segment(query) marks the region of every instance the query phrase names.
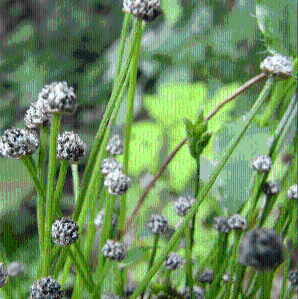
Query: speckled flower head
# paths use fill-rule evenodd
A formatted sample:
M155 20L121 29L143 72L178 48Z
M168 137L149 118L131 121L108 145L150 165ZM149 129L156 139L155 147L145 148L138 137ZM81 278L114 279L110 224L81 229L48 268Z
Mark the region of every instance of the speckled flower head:
M106 150L109 154L114 155L121 155L123 152L123 147L124 145L122 140L121 139L120 135L116 134L109 139L109 140L106 147Z
M76 243L79 237L79 227L77 223L69 217L64 217L62 218L57 220L53 223L52 228L52 239L54 243L60 246L64 246Z
M22 156L31 155L35 152L39 145L39 139L36 133L32 131L25 129L11 128L13 129L7 129L4 133L0 138L0 151L3 156L10 158L15 158L19 159Z
M272 74L282 79L286 79L293 75L293 59L292 57L288 57L280 54L275 54L277 55L267 57L261 64L260 67L261 70L268 75Z
M133 294L137 287L138 286L134 283L129 283L125 285L124 290L124 296L125 298L129 298Z
M228 220L228 224L231 229L237 230L241 230L243 231L247 229L247 222L245 217L239 214L235 214L231 216L230 216Z
M77 97L74 92L74 87L68 87L66 82L54 82L50 85L46 85L41 91L38 96L38 105L45 111L49 113L57 113L74 114L78 106L76 102Z
M198 286L194 285L193 288L194 298L197 299L201 299L205 298L205 290L202 288ZM182 295L183 295L185 299L190 299L190 289L187 285L186 287L184 287L182 291Z
M209 268L205 268L202 273L198 278L198 282L205 283L212 283L212 282L214 279L215 275L213 270Z
M123 170L123 165L113 157L109 157L102 160L102 161L100 170L102 174L106 175L118 169L119 170L122 172Z
M11 277L16 277L23 274L25 269L25 267L22 263L18 262L10 262L12 263L8 264L7 269L8 275Z
M293 184L295 185L292 185L289 189L287 193L287 195L290 199L294 199L297 200L297 188L298 190L297 184Z
M288 277L289 280L293 286L298 286L298 274L297 269L295 269L290 271L289 270Z
M175 252L171 252L167 257L164 262L163 265L168 269L166 270L170 271L174 270L180 267L186 263L185 259L182 258L179 254Z
M230 272L226 273L222 276L223 281L225 282L229 282L231 277L231 276ZM236 273L234 273L233 282L234 283L236 283L236 278L237 280Z
M8 275L7 268L6 268L4 263L0 263L0 288L7 284L8 280Z
M148 227L150 231L154 234L161 234L166 232L168 228L168 220L163 216L156 214L152 214L147 224Z
M279 184L277 182L273 182L269 181L264 184L264 186L263 191L266 195L271 196L275 195L279 193L281 189Z
M102 208L100 212L99 212L94 220L94 223L97 229L100 229L102 227L104 220L105 208ZM112 217L112 225L114 229L117 224L117 215L115 212Z
M272 159L268 156L264 155L260 155L253 159L251 166L252 168L260 173L264 173L269 172L272 166Z
M37 103L38 102L35 102L30 105L30 107L27 111L25 116L24 119L25 124L28 129L33 129L37 128L41 126L46 126L50 125L51 119L53 115L43 110Z
M256 228L249 231L243 235L238 249L238 258L240 263L244 265L252 267L259 271L263 271L267 269L274 269L283 262L284 258L284 247L282 237L277 234L274 229L262 228Z
M118 262L122 261L125 257L126 254L124 249L121 243L117 242L113 240L107 240L101 251L104 256Z
M30 299L59 299L63 298L64 294L63 290L61 290L61 286L53 277L49 276L48 277L42 278L34 282L30 287Z
M62 159L67 161L70 163L78 163L81 158L85 156L86 152L86 144L82 141L78 135L71 131L72 132L64 132L63 134L59 134L57 138L57 159Z
M120 171L118 169L114 171L109 173L105 178L104 183L104 187L105 185L108 189L108 191L110 194L117 195L121 195L127 192L128 189L131 183L131 179Z
M123 299L123 298L117 295L113 294L105 294L100 297L102 299Z
M137 18L139 18L148 23L152 22L153 21L162 13L160 5L160 0L124 0L123 3L123 11L127 13L129 13L133 15Z
M189 196L182 196L184 197L179 197L174 203L174 208L177 214L182 217L185 217L191 208L194 203L195 203L195 199Z
M224 216L219 216L221 217L216 217L212 220L214 220L214 228L219 232L224 233L228 233L232 230L231 229L228 223L229 218Z

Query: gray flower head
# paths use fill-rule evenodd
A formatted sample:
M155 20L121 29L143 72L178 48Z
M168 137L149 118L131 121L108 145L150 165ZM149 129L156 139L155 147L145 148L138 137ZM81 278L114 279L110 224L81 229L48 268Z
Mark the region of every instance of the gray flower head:
M284 248L283 244L282 237L277 234L274 229L262 228L256 228L251 230L244 234L241 240L240 244L238 248L238 258L240 263L244 265L252 267L259 271L263 271L267 269L273 269L282 263L284 259Z
M162 12L160 6L160 0L124 0L123 5L123 10L125 13L129 13L136 17L137 18L139 18L148 23L153 22Z
M45 111L49 113L57 113L74 114L77 108L76 100L77 96L75 95L73 87L68 88L67 83L65 82L54 82L50 85L46 85L41 91L38 96L38 105Z
M225 273L222 277L223 281L225 282L229 282L231 277L230 271L229 273ZM237 283L236 282L237 277L236 279L236 273L234 273L233 282L233 283Z
M64 294L63 290L61 290L61 286L53 277L49 276L48 277L42 278L34 282L30 287L30 295L31 295L30 299L59 299L63 298Z
M297 201L297 188L298 190L297 184L293 184L295 185L292 185L289 189L287 193L287 196L291 199L296 199Z
M64 246L76 243L79 237L79 227L77 223L69 217L64 217L62 218L57 220L53 223L52 228L52 239L54 243L60 246Z
M282 79L286 79L293 75L293 59L292 57L288 57L280 54L275 54L277 55L267 57L262 63L261 62L260 68L265 74L270 75L272 74Z
M233 214L228 220L228 224L231 229L237 230L241 230L243 231L247 229L247 222L245 217L239 214Z
M205 296L205 290L202 288L198 286L194 285L193 288L194 298L197 299L203 299ZM182 295L183 295L185 299L191 299L190 294L190 289L187 285L186 287L184 287L182 291Z
M123 146L124 146L123 142L120 137L120 135L116 134L115 133L109 140L106 147L106 151L112 155L121 155L123 152Z
M104 184L108 189L108 191L110 194L117 195L121 195L127 192L128 189L131 183L131 179L120 171L121 170L116 169L115 171L111 172L105 177Z
M198 278L198 282L205 283L212 283L212 282L214 279L215 275L213 270L209 268L205 268L202 273Z
M7 269L8 275L11 277L16 277L24 273L25 267L22 263L18 262L10 262L12 263L8 264Z
M7 284L8 280L8 273L7 268L6 268L4 263L0 263L0 288Z
M123 299L123 298L117 295L113 294L105 294L99 298L104 299Z
M171 271L176 269L180 267L186 263L185 259L182 258L179 254L175 252L171 252L167 257L164 262L164 266L166 267L168 271Z
M126 254L124 249L121 243L117 242L113 240L107 240L107 241L103 247L101 252L105 257L109 258L118 262L122 261L125 257Z
M39 139L36 133L32 131L25 129L11 128L13 129L7 129L1 137L0 140L0 150L2 155L12 159L13 158L19 159L22 156L31 155L35 152L39 145Z
M163 216L156 214L152 214L147 224L148 227L150 231L154 234L161 234L166 232L168 228L168 220Z
M124 290L124 296L125 298L129 298L133 294L137 287L138 286L134 283L129 283L125 285Z
M82 141L78 135L73 132L67 132L67 131L62 134L59 134L57 138L57 159L62 159L74 164L79 162L81 158L85 156L86 152L86 144Z
M261 156L258 156L254 159L253 160L251 166L252 168L260 173L262 173L269 172L272 166L272 160L269 156L263 155L259 155Z
M288 276L289 281L290 281L293 286L297 286L298 284L298 274L297 269L296 269L289 271Z
M35 129L41 126L48 126L50 123L53 115L43 110L41 106L39 106L37 102L35 102L30 105L30 107L27 111L25 116L24 119L25 124L28 129Z
M195 199L189 196L182 196L184 197L179 197L174 203L174 208L177 214L182 217L185 217L191 208L194 203L195 203Z
M102 161L100 170L102 174L106 175L118 169L119 170L122 172L123 170L123 165L113 157L109 157L102 160Z
M279 193L281 189L280 185L276 182L273 182L269 181L264 184L264 186L263 191L266 195L271 196L275 195Z
M94 223L98 230L99 229L102 227L104 219L105 209L106 208L102 208L100 212L99 212L94 220ZM115 212L112 217L112 225L114 229L117 224L117 215Z
M224 216L219 216L221 217L216 217L212 220L214 220L214 228L219 232L224 233L228 233L232 230L231 229L228 223L229 218L228 218Z

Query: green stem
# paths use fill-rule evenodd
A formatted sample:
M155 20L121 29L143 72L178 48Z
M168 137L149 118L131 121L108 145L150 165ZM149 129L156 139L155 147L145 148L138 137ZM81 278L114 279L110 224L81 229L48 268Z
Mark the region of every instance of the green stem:
M262 274L262 279L263 279L262 283L261 292L260 298L265 299L270 299L271 288L270 279L270 273L273 277L273 274L270 272L264 271Z
M52 118L50 137L49 160L48 178L47 187L47 191L46 214L46 222L44 240L45 245L44 250L44 266L43 273L44 277L49 276L50 265L51 255L51 246L52 248L51 239L51 230L53 215L53 205L55 201L54 197L55 183L56 161L57 141L58 131L59 133L61 114L55 113Z
M40 148L38 156L38 175L41 183L44 184L45 168L45 164L47 152L47 144L48 132L48 128L44 126L41 126L40 129L40 144L39 148Z
M75 199L75 203L77 203L79 192L79 181L78 168L78 164L71 164L72 174L74 190Z

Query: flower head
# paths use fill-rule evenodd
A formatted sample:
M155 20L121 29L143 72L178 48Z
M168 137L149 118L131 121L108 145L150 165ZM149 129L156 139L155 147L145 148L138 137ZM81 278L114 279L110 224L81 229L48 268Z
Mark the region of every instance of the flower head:
M124 146L123 142L120 137L120 135L116 134L112 136L108 142L106 147L106 151L112 155L121 155L123 152L123 146Z
M228 223L229 218L228 218L224 216L219 216L221 217L215 217L214 220L214 228L219 232L224 233L228 233L232 230L231 229Z
M39 145L39 140L37 135L35 132L25 129L11 128L13 129L7 129L1 137L0 140L0 150L3 156L10 158L15 158L19 159L22 156L31 155L35 152Z
M31 295L30 299L59 299L63 298L64 294L63 290L61 290L61 286L53 277L49 276L49 277L42 278L34 282L30 287L30 295Z
M9 264L8 263L7 269L8 275L11 277L16 277L24 273L25 267L22 263L18 262L13 262Z
M99 212L94 220L94 223L98 230L99 229L102 227L104 219L105 212L105 208L102 208L100 212ZM112 217L112 225L114 229L117 224L117 215L115 212Z
M272 160L269 156L263 155L259 155L261 156L258 156L254 159L253 160L251 166L252 168L260 173L262 173L269 172L272 166Z
M195 203L195 199L189 196L182 196L184 197L179 197L174 203L174 208L177 214L182 217L185 217L191 208L194 203Z
M289 271L288 276L289 281L290 281L293 286L297 286L298 284L298 274L297 269L296 269Z
M102 161L100 170L102 174L106 175L116 170L120 170L122 173L123 169L123 165L119 162L113 157L108 157L102 160Z
M231 229L238 230L242 230L242 231L246 230L247 226L247 223L246 218L239 214L233 214L228 220L228 224Z
M264 186L263 191L266 195L271 196L275 195L279 193L281 189L279 184L275 182L273 182L269 181L264 184Z
M41 91L38 96L38 105L45 111L49 113L59 113L74 114L78 105L76 104L76 100L77 96L75 95L73 87L68 88L67 83L65 82L54 82L50 85L46 85Z
M203 299L205 296L205 290L202 288L198 286L194 285L193 288L194 298L197 299ZM183 288L182 295L183 295L185 299L191 299L190 294L190 288L188 286Z
M107 240L107 241L103 247L101 252L105 257L109 258L118 262L122 261L125 257L126 254L123 247L120 243L113 240Z
M296 199L297 201L297 188L298 190L297 184L293 184L295 185L292 185L289 189L287 193L287 196L291 199Z
M35 102L30 105L30 107L27 111L25 116L24 119L25 124L28 129L34 129L41 126L48 126L50 123L51 119L53 115L45 111L39 106L37 102Z
M198 277L198 281L202 283L212 283L212 282L214 279L215 275L213 270L209 268L205 268L200 276Z
M154 234L161 234L166 232L168 228L168 220L163 216L155 214L152 214L147 224L148 227L150 231Z
M128 189L131 183L131 179L120 171L119 169L114 170L116 171L111 172L105 177L104 184L108 189L108 193L115 195L121 195L127 192Z
M164 262L164 266L166 267L168 271L171 271L176 269L180 267L187 262L182 258L179 254L175 252L171 252L167 257Z
M5 263L0 263L0 288L7 284L8 280L8 273L7 269L4 264Z

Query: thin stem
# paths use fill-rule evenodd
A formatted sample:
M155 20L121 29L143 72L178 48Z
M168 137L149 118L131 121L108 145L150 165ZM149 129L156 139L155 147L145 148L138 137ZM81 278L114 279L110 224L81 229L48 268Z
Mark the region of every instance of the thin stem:
M75 203L77 203L79 192L79 181L78 168L78 164L71 164L72 174L74 190L75 199Z

